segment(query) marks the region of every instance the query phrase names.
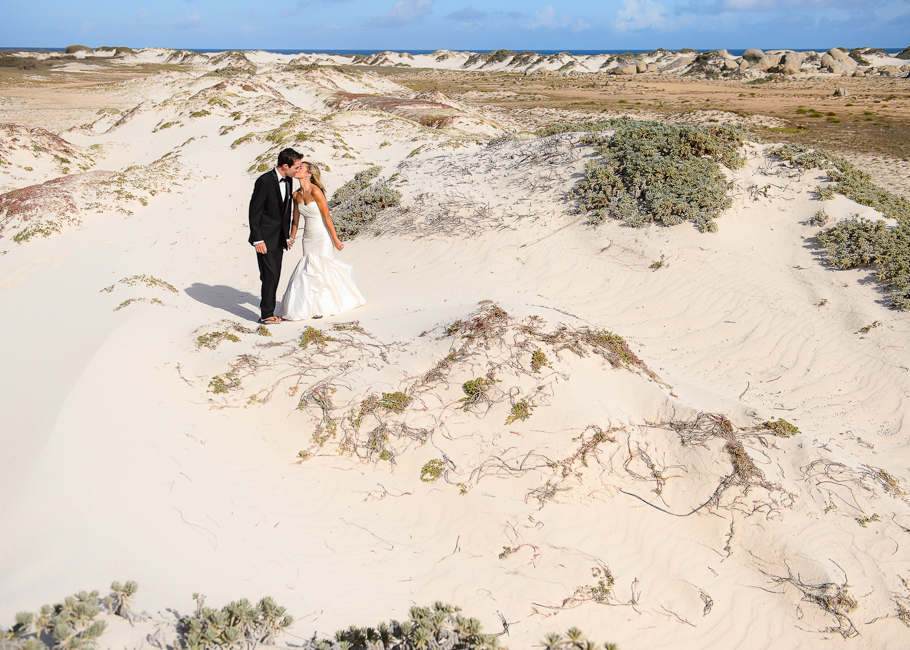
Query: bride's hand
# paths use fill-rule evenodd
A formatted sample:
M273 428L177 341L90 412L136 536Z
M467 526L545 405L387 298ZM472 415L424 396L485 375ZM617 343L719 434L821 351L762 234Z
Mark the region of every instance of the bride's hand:
M339 240L335 240L334 244L337 250L339 251L343 250L344 246L344 243Z

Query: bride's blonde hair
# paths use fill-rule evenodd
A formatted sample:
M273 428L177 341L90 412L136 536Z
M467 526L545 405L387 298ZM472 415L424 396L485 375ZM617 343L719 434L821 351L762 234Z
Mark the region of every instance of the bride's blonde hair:
M311 175L310 182L320 189L325 195L327 191L321 181L321 171L317 164L309 161L304 161L304 163L307 167Z

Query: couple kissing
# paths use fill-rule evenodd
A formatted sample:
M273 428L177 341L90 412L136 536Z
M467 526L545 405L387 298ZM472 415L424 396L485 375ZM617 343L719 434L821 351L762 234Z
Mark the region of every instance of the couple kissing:
M260 324L276 325L286 320L300 320L337 314L365 304L365 300L353 281L353 267L335 259L334 251L343 249L344 245L337 236L328 208L325 188L322 184L320 168L317 164L303 161L303 155L288 147L279 153L276 167L256 179L249 207L250 242L256 251L261 283ZM276 302L284 250L290 250L301 229L303 234L303 256L293 271L280 306ZM296 177L300 187L294 192L293 181Z

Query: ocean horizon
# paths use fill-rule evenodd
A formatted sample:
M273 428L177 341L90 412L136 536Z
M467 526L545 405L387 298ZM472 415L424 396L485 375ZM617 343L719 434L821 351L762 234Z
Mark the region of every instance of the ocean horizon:
M283 55L320 54L346 56L368 56L384 52L393 52L414 55L426 55L441 50L482 53L486 53L509 48L485 49L464 49L438 48L433 50L415 49L366 49L362 50L348 49L282 49L260 48L168 48L163 49L183 50L201 53L213 53L231 51L261 51ZM746 49L716 48L680 48L676 50L669 48L650 49L554 50L511 50L517 52L532 52L542 55L550 55L564 53L575 56L630 53L637 54L647 53L662 49L670 51L692 50L700 53L726 49L732 56L742 56ZM37 51L65 51L66 47L13 47L1 46L0 50ZM779 50L784 49L800 52L812 51L825 52L837 46L814 48L793 48L771 47L758 48L764 50ZM862 46L892 54L898 53L906 49L899 47L886 47ZM142 46L146 47L160 47L158 46Z

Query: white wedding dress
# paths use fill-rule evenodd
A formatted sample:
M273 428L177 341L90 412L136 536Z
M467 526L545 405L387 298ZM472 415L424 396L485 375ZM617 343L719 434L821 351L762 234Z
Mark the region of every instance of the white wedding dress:
M335 249L316 201L299 206L303 231L303 256L292 273L280 307L276 314L285 320L300 320L320 316L329 316L345 312L365 304L365 299L354 283L352 266L336 260L334 255Z

